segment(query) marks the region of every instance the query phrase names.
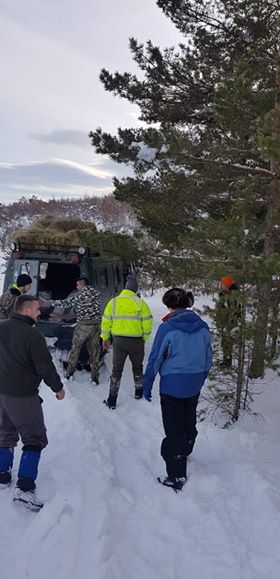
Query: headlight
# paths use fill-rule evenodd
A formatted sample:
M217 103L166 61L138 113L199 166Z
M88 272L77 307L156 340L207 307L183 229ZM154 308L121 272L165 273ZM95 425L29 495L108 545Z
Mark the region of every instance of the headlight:
M16 244L13 242L12 241L10 248L11 246L11 250L14 251L16 250Z
M86 251L85 247L81 246L80 248L79 246L78 252L80 255L84 255L86 252Z

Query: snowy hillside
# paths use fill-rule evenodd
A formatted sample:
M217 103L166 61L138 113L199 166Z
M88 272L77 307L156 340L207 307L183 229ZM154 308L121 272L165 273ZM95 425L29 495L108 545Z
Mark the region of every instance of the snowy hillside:
M154 388L152 403L134 400L130 367L128 362L121 385L118 408L114 411L109 410L101 403L107 395L111 353L102 370L102 382L98 388L90 383L88 373L77 372L73 381L66 385L67 395L64 401L57 401L48 387L42 386L41 393L44 398L44 411L48 429L49 445L42 455L37 494L46 502L40 513L32 513L12 504L13 488L2 490L0 497L1 518L0 543L1 577L7 579L195 579L280 579L279 539L280 535L280 493L279 416L280 398L279 379L270 374L258 389L262 391L253 409L262 412L264 419L246 415L232 429L224 430L207 421L199 425L199 436L188 466L189 478L183 492L178 494L157 484L156 477L164 473L164 465L159 454L162 431L157 384ZM165 312L158 295L148 299L157 325ZM62 372L60 362L56 359L58 369ZM15 454L18 462L20 451Z

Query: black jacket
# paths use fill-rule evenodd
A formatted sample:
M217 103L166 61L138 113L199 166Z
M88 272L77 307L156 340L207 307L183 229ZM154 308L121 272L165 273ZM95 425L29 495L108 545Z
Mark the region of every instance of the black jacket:
M64 387L54 365L49 351L44 338L40 331L34 325L34 321L32 318L18 314L13 314L9 320L0 321L0 393L15 397L25 397L37 394L41 379L55 392L59 391Z

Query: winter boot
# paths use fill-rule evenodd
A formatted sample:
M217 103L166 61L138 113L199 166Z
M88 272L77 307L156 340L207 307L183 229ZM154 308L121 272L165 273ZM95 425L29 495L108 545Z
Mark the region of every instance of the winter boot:
M0 447L0 485L9 485L11 481L11 472L13 464L14 450L11 446L11 448Z
M44 505L38 498L36 494L35 490L25 491L20 488L17 486L15 489L13 500L16 503L24 505L25 507L34 512L39 512Z
M135 399L141 399L143 396L143 388L142 386L140 387L136 387L135 390Z
M163 479L162 480L159 476L157 480L163 485L171 488L176 492L177 492L181 491L185 483L186 483L187 477L177 477L171 478L167 476Z
M91 377L91 381L95 383L97 387L99 384L99 378L98 374L93 374Z
M223 361L220 364L220 368L224 368L226 369L231 368L232 364L232 356L226 356L228 357L224 357Z
M111 409L115 409L116 407L117 396L115 396L109 395L108 399L103 401L103 402L107 407Z
M140 376L134 376L135 394L135 399L141 399L143 396L143 392L142 377Z

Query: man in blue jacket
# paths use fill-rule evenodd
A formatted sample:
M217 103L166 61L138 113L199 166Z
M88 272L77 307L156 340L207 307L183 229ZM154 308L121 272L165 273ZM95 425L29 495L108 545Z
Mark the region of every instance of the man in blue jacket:
M161 455L166 464L167 478L158 481L176 491L181 490L187 478L187 456L192 452L197 434L196 423L196 411L199 395L212 363L212 352L208 325L196 314L187 308L193 307L194 299L193 294L180 288L172 288L165 293L162 300L169 310L169 314L165 317L156 334L143 379L144 396L147 401L151 401L152 384L158 371L160 375L160 397L163 423L165 434L161 447Z

